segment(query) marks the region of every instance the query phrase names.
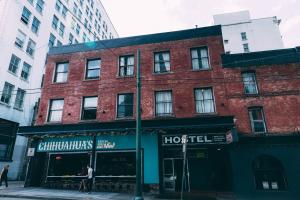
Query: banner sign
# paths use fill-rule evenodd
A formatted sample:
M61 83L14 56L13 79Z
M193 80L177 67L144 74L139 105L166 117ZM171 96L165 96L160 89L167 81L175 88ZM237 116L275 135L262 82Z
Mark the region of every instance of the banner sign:
M226 137L227 139L226 134L203 134L199 135L195 134L189 134L191 135L187 135L187 144L226 144L227 142ZM162 138L162 145L182 145L182 135L163 135Z

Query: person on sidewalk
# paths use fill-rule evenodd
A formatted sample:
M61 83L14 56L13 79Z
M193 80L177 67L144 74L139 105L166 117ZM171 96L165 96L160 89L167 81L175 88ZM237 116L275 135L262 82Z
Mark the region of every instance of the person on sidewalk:
M86 167L82 167L81 173L78 175L85 177L81 180L80 184L79 189L80 192L86 192L87 190L87 182L86 178L87 174L87 170Z
M8 164L4 166L1 172L0 177L0 188L2 186L2 182L4 181L7 189L8 186L7 177L9 166Z
M91 193L93 182L93 170L88 164L87 167L88 171L87 180L87 189L88 193Z

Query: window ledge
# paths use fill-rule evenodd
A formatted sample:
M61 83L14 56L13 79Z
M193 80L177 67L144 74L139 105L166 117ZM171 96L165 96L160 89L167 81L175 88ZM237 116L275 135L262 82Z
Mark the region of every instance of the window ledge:
M153 75L161 75L172 74L175 72L171 71L166 71L168 72L153 72Z
M156 114L154 118L157 119L162 119L171 118L175 118L176 117L175 114L172 114L168 115L159 115L158 117Z
M115 120L118 121L131 121L136 119L133 117L121 117L123 118L119 117L116 117Z
M43 124L48 125L58 125L63 123L61 121L57 121L55 122L46 122Z
M7 107L8 108L12 107L8 104L1 101L0 100L0 105L3 105Z
M259 97L260 96L259 93L253 94L244 93L244 96L247 97Z
M17 74L9 70L7 70L8 73L16 77L18 77Z
M207 71L212 71L212 68L210 67L207 69L191 69L190 71L194 72Z
M136 75L129 75L123 76L117 75L116 78L119 79L132 78L136 77L134 76Z
M27 79L23 79L25 78L20 77L20 80L25 81L23 82L29 83L29 80Z
M23 108L20 108L14 107L12 108L21 112L23 112Z
M197 117L206 117L218 115L218 113L217 112L209 113L199 113L195 112L194 115Z
M55 85L66 84L69 82L67 81L65 82L52 82L51 85Z
M88 79L85 78L83 81L84 82L94 81L98 81L101 80L99 76L98 78Z
M98 122L98 120L96 119L91 119L87 120L81 119L81 121L80 119L78 123L91 123Z

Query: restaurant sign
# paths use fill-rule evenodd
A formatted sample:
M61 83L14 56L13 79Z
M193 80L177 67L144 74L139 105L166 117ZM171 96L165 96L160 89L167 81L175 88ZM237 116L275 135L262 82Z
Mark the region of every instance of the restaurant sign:
M77 151L88 150L92 150L93 146L93 138L91 137L68 137L66 138L47 138L41 141L38 145L37 151L39 152L58 151Z
M195 134L189 134L191 135L187 135L187 144L226 144L227 142L226 138L226 134L203 134L199 135ZM162 145L182 145L182 135L163 135L162 138Z

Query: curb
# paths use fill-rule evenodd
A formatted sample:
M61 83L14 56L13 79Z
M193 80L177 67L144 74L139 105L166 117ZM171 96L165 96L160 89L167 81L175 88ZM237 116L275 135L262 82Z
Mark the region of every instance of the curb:
M0 197L13 198L31 199L48 200L76 200L79 198L68 198L58 197L54 197L38 196L33 196L17 195L1 194L0 193Z

